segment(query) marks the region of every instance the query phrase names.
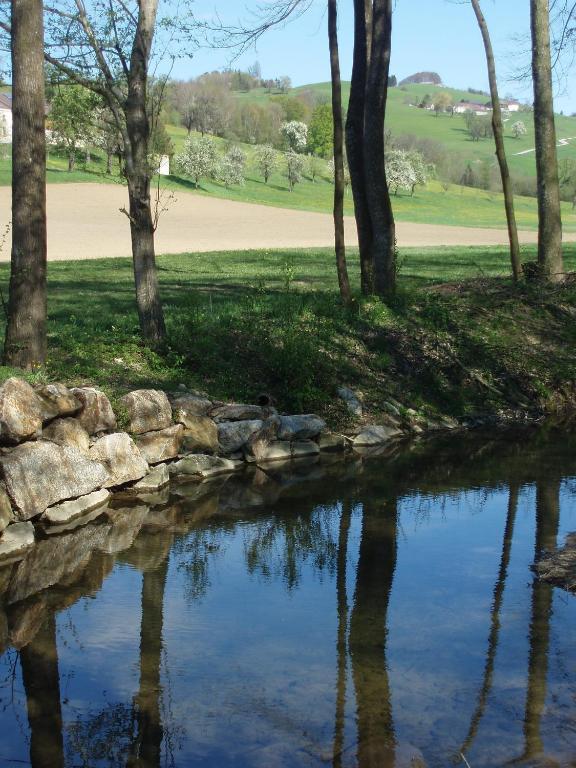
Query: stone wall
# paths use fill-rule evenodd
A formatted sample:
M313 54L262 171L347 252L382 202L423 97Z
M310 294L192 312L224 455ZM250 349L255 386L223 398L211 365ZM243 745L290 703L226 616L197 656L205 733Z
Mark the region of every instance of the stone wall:
M125 431L118 429L118 419L107 396L96 387L69 388L57 383L34 388L22 379L10 378L0 389L0 563L20 559L43 538L93 520L107 509L112 495L120 493L142 496L158 493L175 477L201 482L214 476L237 472L250 465L263 466L270 463L317 456L321 453L372 450L424 429L415 424L403 422L394 403L385 424L373 425L363 422L361 403L346 387L338 391L357 420L357 428L351 436L331 433L323 419L313 414L282 415L262 397L263 404L222 403L204 394L183 389L173 394L151 389L131 391L120 400ZM427 424L428 428L448 427L452 424Z

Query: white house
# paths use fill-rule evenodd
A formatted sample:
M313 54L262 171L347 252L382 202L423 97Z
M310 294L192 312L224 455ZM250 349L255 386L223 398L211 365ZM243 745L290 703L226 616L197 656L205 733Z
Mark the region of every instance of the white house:
M10 93L0 93L0 143L12 143L12 98Z
M462 101L454 105L453 110L454 114L463 114L469 112L473 113L480 116L487 115L490 111L487 106L478 103Z

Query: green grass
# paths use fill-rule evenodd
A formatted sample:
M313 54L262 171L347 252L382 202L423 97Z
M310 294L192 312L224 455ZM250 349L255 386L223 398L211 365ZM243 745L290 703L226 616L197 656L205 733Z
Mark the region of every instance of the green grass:
M158 257L158 266L169 334L169 345L159 353L144 347L139 337L130 259L50 263L49 268L49 362L31 377L33 381L60 380L68 384L100 384L115 398L131 388L150 386L173 389L182 383L225 399L253 399L260 391L270 391L283 411L320 411L334 424L346 424L346 414L334 398L335 387L343 382L362 390L372 417L379 418L384 402L389 396L429 414L450 413L459 415L552 403L564 385L576 378L573 350L576 339L576 288L554 290L510 286L505 248L403 250L397 299L388 306L378 300L358 298L352 310L339 304L331 250L229 252ZM351 252L348 263L354 288L358 291L358 256ZM576 269L576 247L566 246L566 268ZM0 287L7 294L8 265L0 265ZM15 372L1 368L0 380ZM526 249L524 258L534 258L534 249Z

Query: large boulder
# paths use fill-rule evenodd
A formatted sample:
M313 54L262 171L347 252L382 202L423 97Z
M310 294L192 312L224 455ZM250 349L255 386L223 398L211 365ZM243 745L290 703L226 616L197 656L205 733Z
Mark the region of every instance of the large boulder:
M33 546L35 541L34 528L33 524L28 522L19 522L11 525L6 529L0 537L0 564L3 560L14 559L21 557Z
M172 405L173 419L175 422L183 424L187 429L192 427L190 421L194 421L195 417L201 416L205 416L213 409L213 402L207 398L190 394L179 394L172 399Z
M245 421L223 422L218 425L218 438L221 449L223 453L233 453L243 448L253 434L262 429L263 425L263 420L249 420Z
M320 435L318 439L318 445L321 451L326 452L338 452L345 451L349 446L351 441L343 435L335 433L327 432Z
M88 454L90 445L90 436L78 419L67 417L65 418L58 418L53 421L44 428L42 434L42 438L49 441L63 446L65 445L70 446L85 454Z
M278 439L283 440L299 440L315 438L326 429L326 424L324 420L313 414L305 414L301 415L280 416L280 426L278 434Z
M294 458L298 458L310 456L317 456L320 452L319 444L312 440L299 440L291 442L292 456Z
M353 390L347 387L343 386L338 388L337 393L339 398L344 401L349 412L354 416L358 418L361 418L363 414L363 407L361 401Z
M14 377L8 379L0 388L0 442L4 444L16 444L25 440L39 437L42 425L42 408L41 403L34 390L27 382Z
M271 410L257 405L241 404L230 404L217 407L211 411L210 416L217 422L241 421L256 420L264 420L269 414Z
M210 418L205 416L189 414L186 418L186 423L183 436L182 451L196 453L206 452L213 453L218 451L219 447L218 436L218 428L215 422Z
M182 444L184 432L184 428L180 423L158 431L149 432L144 434L136 435L134 439L137 446L145 460L150 464L157 464L175 458L179 455Z
M30 519L44 512L46 508L58 502L88 494L104 485L110 479L107 470L99 460L92 460L76 449L69 446L61 446L45 440L40 440L18 446L0 458L0 465L8 493L13 503L16 518L22 521Z
M270 453L270 444L276 440L280 426L280 417L276 415L264 420L261 428L250 436L244 448L247 461L252 461L269 460L270 455L274 455L274 452Z
M74 388L70 391L82 403L82 409L77 417L81 424L87 431L91 435L116 429L116 418L109 400L103 392L95 388L87 387L81 388Z
M201 454L191 454L174 463L169 465L169 471L171 476L186 475L203 479L216 475L230 473L236 471L239 466L234 462L223 458Z
M57 525L61 525L69 523L81 517L87 513L106 506L111 495L109 491L105 489L100 489L84 496L49 507L42 516L42 520L49 524Z
M143 434L153 431L164 430L172 424L172 409L166 393L158 390L146 390L142 389L131 392L121 398L120 402L125 407L130 421L128 431L134 434Z
M353 447L368 447L382 445L392 440L399 438L403 436L403 432L398 428L389 426L371 425L363 428L353 440Z
M42 415L42 419L44 423L58 417L72 415L78 412L82 408L82 404L68 388L59 383L45 385L35 390L36 394L41 403Z
M127 433L120 432L102 436L97 440L91 448L89 454L90 458L103 464L107 469L109 477L101 486L108 488L139 480L148 473L148 464L132 439Z
M0 535L14 519L10 500L4 487L0 485Z
M170 478L167 464L160 464L151 469L151 470L147 475L132 486L128 490L136 494L148 493L152 493L168 485Z

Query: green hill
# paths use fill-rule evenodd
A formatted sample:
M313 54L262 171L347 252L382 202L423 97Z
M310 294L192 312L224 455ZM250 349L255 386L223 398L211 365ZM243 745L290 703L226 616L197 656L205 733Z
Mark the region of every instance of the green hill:
M426 94L433 95L441 91L449 93L454 104L463 100L485 103L489 97L447 87L424 84L413 84L388 89L387 126L394 136L412 135L420 139L437 142L463 163L479 164L484 161L495 162L493 141L486 139L474 142L469 136L463 115L439 114L412 106L421 102ZM535 161L533 153L517 154L534 148L534 132L531 112L521 114L512 113L506 122L506 148L512 173L528 177L535 177ZM576 160L576 117L556 115L557 139L575 138L573 144L558 147L559 160L570 158ZM330 82L304 85L294 88L289 93L294 96L308 92L321 99L330 100ZM238 99L262 103L274 96L265 89L255 89L245 93L234 93ZM522 120L527 128L527 134L520 138L513 138L510 127L517 120ZM350 86L349 81L342 84L344 104L348 101Z

